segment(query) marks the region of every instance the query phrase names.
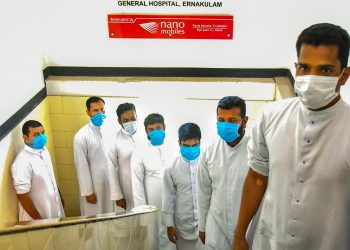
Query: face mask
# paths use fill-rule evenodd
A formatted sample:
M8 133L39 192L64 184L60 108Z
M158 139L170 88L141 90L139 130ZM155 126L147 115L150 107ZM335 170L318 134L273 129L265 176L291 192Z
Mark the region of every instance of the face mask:
M239 131L238 133L239 125L240 124L233 123L221 122L217 122L217 132L220 137L226 142L232 142L238 138L239 136Z
M47 143L47 138L46 134L42 134L38 136L31 140L25 142L26 145L32 148L37 149L43 149Z
M163 144L165 136L165 131L163 130L153 130L152 132L148 133L148 135L150 139L151 144L154 146L158 146L162 144Z
M181 155L186 159L190 161L197 159L200 154L200 147L198 146L192 146L188 147L180 145Z
M98 127L100 127L103 123L106 118L106 117L103 113L99 112L98 113L91 117L91 121L93 124L94 125Z
M339 77L330 77L310 75L304 76L297 76L295 82L295 86L294 84L295 91L298 95L302 103L307 107L311 109L318 109L324 107L337 97L340 93L335 91L338 81Z
M136 133L138 124L137 121L134 121L130 122L121 124L123 125L124 132L125 130L128 134L132 135Z

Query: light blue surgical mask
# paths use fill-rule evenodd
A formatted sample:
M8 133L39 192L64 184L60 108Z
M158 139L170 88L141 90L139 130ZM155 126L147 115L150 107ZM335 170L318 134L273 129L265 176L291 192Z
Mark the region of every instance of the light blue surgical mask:
M200 146L184 146L180 145L181 155L186 159L190 161L194 160L198 158L200 154Z
M133 121L125 123L121 124L123 125L124 132L125 130L128 134L132 135L136 133L138 126L138 125L137 121Z
M163 130L154 130L149 133L148 134L150 141L153 146L158 146L163 144L165 136L165 131Z
M234 123L222 122L217 122L217 132L220 137L226 142L232 142L238 138L239 136L239 131L238 133L239 128L239 124Z
M99 112L98 113L91 117L91 121L93 124L94 125L98 127L102 126L103 123L106 118L106 115L102 114L104 113Z
M30 147L36 149L41 150L39 149L43 149L46 146L47 142L47 138L46 134L42 134L38 136L31 140L26 141L25 144Z

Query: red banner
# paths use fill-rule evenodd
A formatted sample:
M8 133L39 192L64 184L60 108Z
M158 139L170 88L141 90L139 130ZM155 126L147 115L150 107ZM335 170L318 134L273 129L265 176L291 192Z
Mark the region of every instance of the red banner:
M109 38L137 38L160 39L233 39L233 16L229 15L155 15L112 14L108 15Z

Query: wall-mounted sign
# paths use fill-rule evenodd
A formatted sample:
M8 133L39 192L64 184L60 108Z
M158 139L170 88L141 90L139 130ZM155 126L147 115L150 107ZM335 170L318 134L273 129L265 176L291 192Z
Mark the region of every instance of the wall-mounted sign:
M233 39L233 15L162 15L128 14L110 14L108 16L109 38L132 38L165 39Z

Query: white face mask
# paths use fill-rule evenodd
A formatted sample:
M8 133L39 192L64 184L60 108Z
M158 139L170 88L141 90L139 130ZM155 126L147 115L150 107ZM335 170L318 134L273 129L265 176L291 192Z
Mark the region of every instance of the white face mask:
M336 88L339 78L339 77L318 76L314 75L306 75L304 76L297 76L295 82L294 88L300 99L303 104L307 107L311 109L318 109L323 107L327 105L339 95L339 92L336 92Z
M124 131L131 135L135 134L137 130L138 125L137 121L131 121L133 122L123 123L123 127Z

